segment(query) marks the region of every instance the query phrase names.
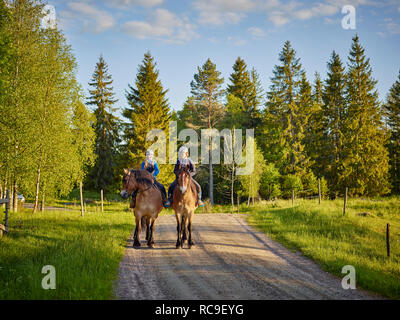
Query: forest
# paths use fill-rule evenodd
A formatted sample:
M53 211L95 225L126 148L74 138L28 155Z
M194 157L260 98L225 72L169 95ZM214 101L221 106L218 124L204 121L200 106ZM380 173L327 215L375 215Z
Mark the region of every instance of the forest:
M311 83L290 41L284 42L269 83L261 83L259 70L247 65L241 57L234 61L229 79L224 79L211 57L199 63L190 85L191 93L183 106L171 106L168 100L168 88L164 87L160 79L156 59L150 52L145 52L134 81L126 89L126 101L116 101L113 83L112 66L108 65L103 56L93 63L93 76L88 81L91 90L85 92L77 79L77 62L62 30L55 28L45 28L41 25L44 3L35 0L0 1L0 199L9 191L13 210L17 210L17 194L21 193L34 200L34 213L47 199L67 196L82 183L85 190L104 191L107 198L120 192L123 168L137 168L144 159L146 150L153 143L145 139L150 129L162 129L167 136L170 121L177 121L179 131L185 129L255 129L255 169L251 175L237 176L235 165L198 164L196 179L202 185L204 195L211 205L235 203L238 198L249 203L262 199L291 198L294 189L297 196L310 197L318 193L318 183L324 198L342 197L346 187L351 197L374 197L400 194L400 75L385 97L378 96L377 85L366 49L357 35L351 40L348 57L340 57L334 50L327 62L327 75L315 74ZM175 179L172 164L161 164L158 180L167 186ZM122 110L118 110L118 105L126 105Z

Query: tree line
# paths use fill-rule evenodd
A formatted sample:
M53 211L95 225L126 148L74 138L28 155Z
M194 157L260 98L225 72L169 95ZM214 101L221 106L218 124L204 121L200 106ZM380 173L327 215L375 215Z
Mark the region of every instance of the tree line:
M13 209L17 210L17 195L19 191L35 199L34 212L38 209L39 201L43 203L45 198L68 194L77 183L83 180L88 168L92 165L95 158L93 147L95 134L93 129L94 117L85 104L83 91L76 79L77 65L71 49L61 31L55 28L42 28L41 22L46 13L43 9L45 5L39 1L16 0L14 1L0 1L0 196L5 196L5 190L9 190Z
M0 183L2 190L11 189L15 195L18 189L35 196L37 204L41 196L67 193L82 180L86 188L114 193L120 188L122 168L138 168L147 149L153 142L145 140L148 131L155 128L163 130L168 138L169 121L177 121L179 131L185 128L202 129L255 129L255 170L250 176L236 176L237 165L200 165L196 177L211 203L233 203L238 196L247 199L248 203L258 198L290 197L293 189L296 193L313 194L317 192L319 178L323 194L332 198L342 195L346 186L352 196L375 196L400 193L400 74L383 103L379 98L370 63L358 36L353 37L346 63L334 50L327 64L328 73L322 78L317 72L311 84L290 41L285 42L274 68L270 86L264 90L258 72L239 57L235 62L227 84L210 58L197 68L190 85L191 92L180 111L174 112L167 98L168 91L161 83L156 63L150 52L145 53L134 80L125 90L126 104L120 119L116 114L118 102L115 98L112 76L105 59L101 56L95 66L86 97L75 78L77 64L61 31L57 29L44 29L40 27L43 4L38 0L9 1L7 6L2 2L0 14ZM173 165L160 165L159 181L167 185L173 181Z

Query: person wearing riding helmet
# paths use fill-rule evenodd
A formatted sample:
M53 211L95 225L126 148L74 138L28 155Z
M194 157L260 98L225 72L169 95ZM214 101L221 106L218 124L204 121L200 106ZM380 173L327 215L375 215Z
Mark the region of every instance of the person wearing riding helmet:
M161 191L162 197L163 205L164 207L167 200L167 196L166 191L164 185L163 185L156 180L156 177L159 173L160 172L157 161L154 158L154 151L150 149L146 151L146 159L142 162L141 166L141 170L146 170L153 175L154 179L154 185ZM134 209L135 205L136 197L137 193L137 189L132 194L132 206Z
M179 171L179 165L184 166L189 165L189 172L191 176L192 177L196 174L195 166L194 165L192 161L189 157L189 152L187 147L183 146L179 149L179 157L175 166L174 170L174 174L178 177ZM170 207L172 203L172 199L174 190L177 184L177 179L175 179L175 181L169 186L168 193L168 199L165 205L165 207ZM198 206L200 207L204 207L204 204L202 200L201 201L202 191L200 184L192 178L193 182L194 183L198 193Z

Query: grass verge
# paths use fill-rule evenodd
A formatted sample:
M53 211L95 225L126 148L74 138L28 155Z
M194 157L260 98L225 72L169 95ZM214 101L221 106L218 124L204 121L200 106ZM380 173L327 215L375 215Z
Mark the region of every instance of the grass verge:
M118 204L115 208L110 205L105 213L86 212L84 218L80 217L80 212L68 210L51 212L47 211L33 215L30 210L9 215L10 234L0 239L0 299L113 299L113 282L117 277L118 267L124 253L126 241L129 237L134 227L133 213L121 210L124 205ZM41 272L45 265L54 265L56 272L56 290L44 290L41 285L44 276Z
M317 201L297 201L295 206L291 207L291 201L278 201L278 204L264 204L253 207L248 216L249 223L289 248L298 250L321 265L323 269L340 277L345 276L341 272L344 265L351 265L355 267L357 286L361 288L379 293L390 298L400 299L400 199L394 197L393 199L371 200L352 200L348 201L346 216L343 216L343 200L325 201L319 206ZM386 255L386 223L391 223L391 258ZM359 214L364 212L368 212L367 217Z

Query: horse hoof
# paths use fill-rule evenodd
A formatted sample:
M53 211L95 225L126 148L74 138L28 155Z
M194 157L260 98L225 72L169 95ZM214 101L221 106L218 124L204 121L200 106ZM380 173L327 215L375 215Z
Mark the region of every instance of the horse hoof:
M156 247L155 246L154 242L149 243L148 244L147 243L148 247L152 248Z
M138 247L136 248L140 247L141 247L141 246L140 242L135 242L134 245L134 247Z

